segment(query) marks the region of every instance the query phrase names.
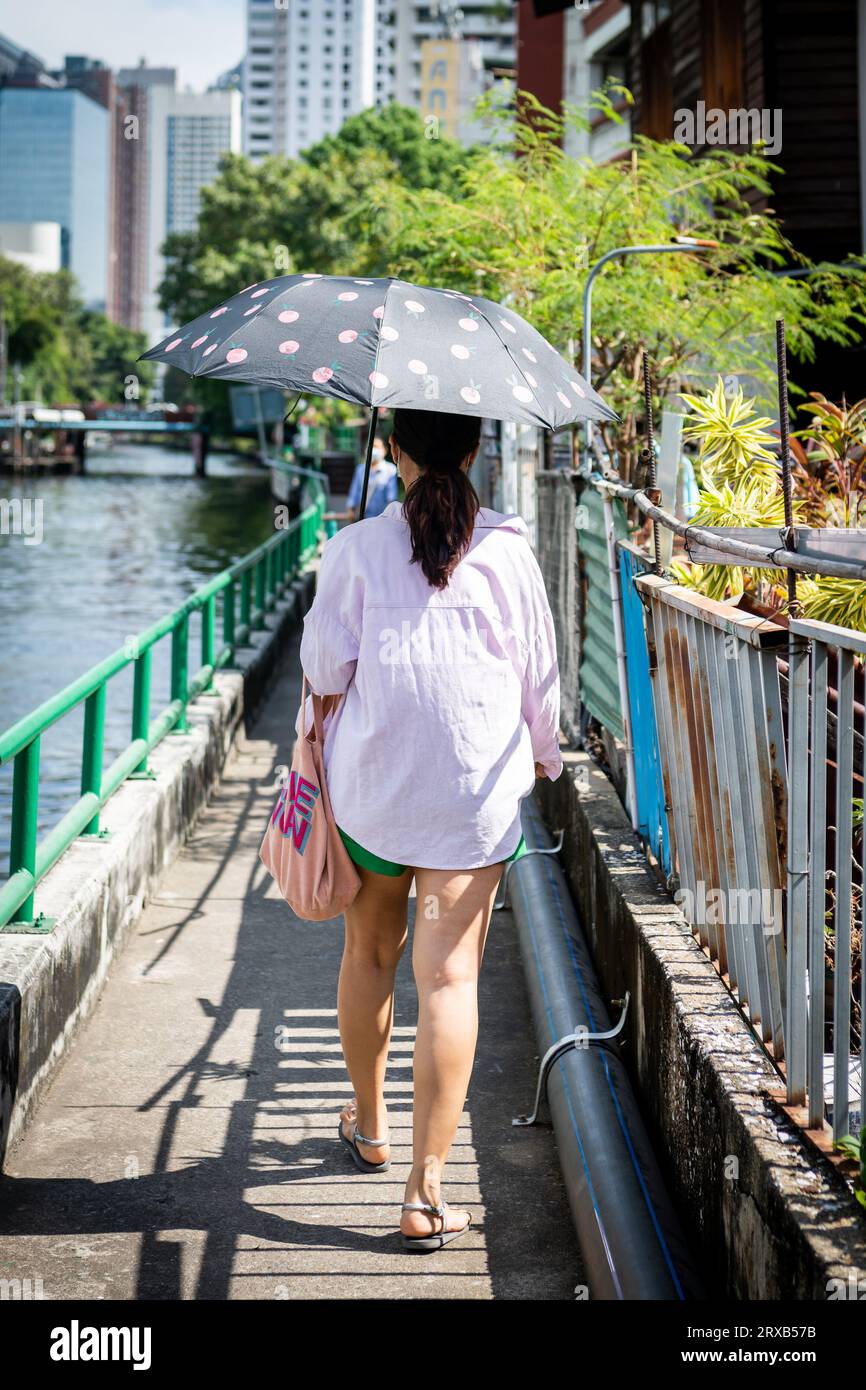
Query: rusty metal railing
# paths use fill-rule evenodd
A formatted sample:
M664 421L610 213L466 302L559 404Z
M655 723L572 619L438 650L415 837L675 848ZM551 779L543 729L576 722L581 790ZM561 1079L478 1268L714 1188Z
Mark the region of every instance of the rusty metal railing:
M699 939L777 1061L783 1058L786 975L783 902L787 789L780 686L776 654L788 642L786 630L649 574L632 581L645 600L647 632L662 771L678 887L675 897Z
M863 831L858 865L854 859L854 825L857 818L856 777L858 773L862 809L864 709L855 699L855 657L866 657L866 634L804 619L791 619L792 651L789 675L789 761L791 772L788 859L788 997L787 1091L789 1104L806 1107L808 1129L821 1129L829 1115L835 1141L863 1123L862 1099L866 1085L866 1058L862 1043L863 1018L866 1013L866 982L863 967L864 895ZM860 880L858 909L854 878L858 870ZM859 989L854 988L855 966L860 971ZM832 1037L832 1052L827 1054L828 1035ZM827 979L832 978L832 994L826 988ZM827 966L832 954L832 976Z

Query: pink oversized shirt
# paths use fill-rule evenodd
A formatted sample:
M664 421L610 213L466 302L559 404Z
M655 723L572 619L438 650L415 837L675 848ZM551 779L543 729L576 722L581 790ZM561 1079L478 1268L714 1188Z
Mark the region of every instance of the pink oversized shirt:
M324 543L314 601L305 617L299 657L311 688L320 695L345 693L335 716L327 722L323 754L333 812L339 826L371 853L402 864L440 869L470 869L507 860L521 839L520 802L534 788L536 760L554 781L563 769L558 740L560 689L553 623L543 579L522 518L480 508L471 542L444 590L434 590L411 557L409 528L398 500L376 517L345 527Z

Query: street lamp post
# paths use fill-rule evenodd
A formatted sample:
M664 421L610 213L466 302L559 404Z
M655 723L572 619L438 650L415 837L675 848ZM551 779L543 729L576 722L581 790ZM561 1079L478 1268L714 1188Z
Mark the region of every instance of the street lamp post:
M583 376L591 385L591 327L592 291L595 277L610 260L637 255L681 253L690 254L700 254L708 250L718 249L719 243L714 240L679 236L669 243L654 245L638 245L613 248L594 263L588 275L583 294ZM585 425L585 464L587 471L591 471L592 420L586 420Z

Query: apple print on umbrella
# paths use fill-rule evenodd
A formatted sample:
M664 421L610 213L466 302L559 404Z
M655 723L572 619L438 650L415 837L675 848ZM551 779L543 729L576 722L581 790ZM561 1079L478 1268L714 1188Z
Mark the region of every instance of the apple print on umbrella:
M245 288L174 331L143 355L143 360L162 361L193 376L282 388L288 393L330 396L373 408L367 458L369 463L379 408L414 408L508 420L556 430L587 420L616 420L616 416L566 358L513 309L473 294L414 285L401 279L328 276L309 272L279 276Z

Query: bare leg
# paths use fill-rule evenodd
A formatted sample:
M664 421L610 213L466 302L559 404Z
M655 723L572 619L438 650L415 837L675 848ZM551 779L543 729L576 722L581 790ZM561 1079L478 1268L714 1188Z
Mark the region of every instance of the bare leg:
M413 965L419 1000L419 1015L414 1054L413 1164L406 1187L405 1202L439 1203L441 1174L462 1113L474 1061L478 1025L477 984L494 898L504 865L499 864L467 872L415 869L417 899L413 946ZM439 1219L423 1212L402 1212L401 1229L405 1235L427 1235L444 1229ZM459 1229L468 1224L469 1213L447 1210L445 1230Z
M393 1018L395 972L407 940L407 903L413 875L409 869L398 877L388 877L357 867L363 884L355 899L345 911L345 944L338 985L338 1018L344 1056L356 1097L341 1112L344 1134L351 1139L354 1120L360 1133L376 1139L388 1135L388 1117L384 1099L384 1083ZM389 1146L372 1148L359 1143L359 1153L370 1162L381 1163L391 1155Z

